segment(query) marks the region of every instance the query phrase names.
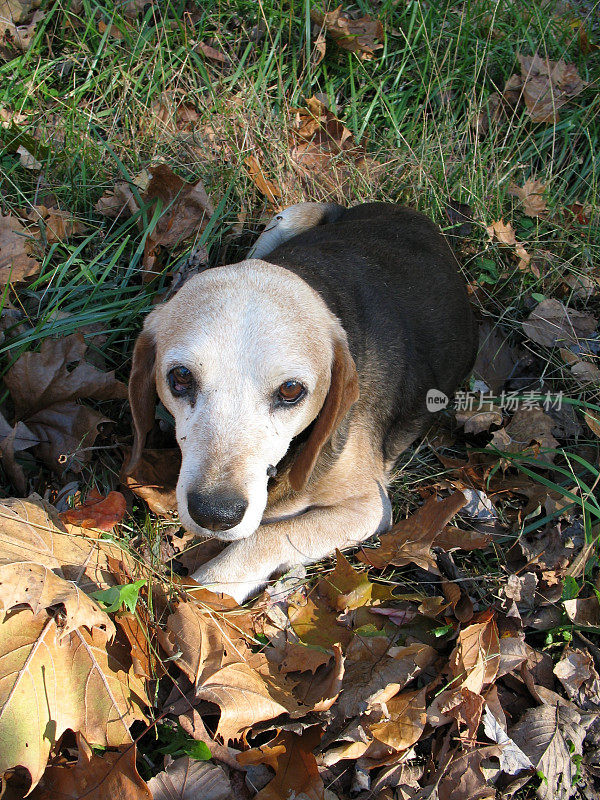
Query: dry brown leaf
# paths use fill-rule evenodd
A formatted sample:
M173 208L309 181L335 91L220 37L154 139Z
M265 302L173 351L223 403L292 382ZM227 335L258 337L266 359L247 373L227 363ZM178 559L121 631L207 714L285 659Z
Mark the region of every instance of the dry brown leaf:
M316 759L312 752L319 744L322 732L319 728L313 727L306 730L300 735L285 731L280 732L272 741L257 750L250 750L240 754L238 759L242 765L257 764L267 764L275 770L275 778L256 795L256 800L279 800L290 797L306 798L306 800L324 800L324 785L319 773Z
M141 620L141 615L122 611L115 616L116 622L125 635L131 647L131 657L134 676L148 679L152 679L161 674L161 668L154 653L154 649L151 645L150 635L147 624Z
M570 699L581 708L592 711L597 710L600 705L600 678L594 666L594 662L589 652L578 649L566 651L554 668L554 673L561 683Z
M73 213L56 208L50 208L43 205L34 207L27 215L27 219L37 224L38 231L36 235L40 238L42 229L45 240L48 244L67 241L72 237L85 231L85 226L81 221L74 217Z
M340 551L336 549L336 566L334 570L319 580L318 588L319 594L327 599L331 607L338 611L351 610L368 604L371 599L372 591L372 585L367 576L366 572L360 572L352 568L349 562Z
M61 474L67 468L77 470L92 457L89 448L96 438L98 424L108 421L101 413L75 402L80 399L93 398L97 400L122 399L127 398L127 386L114 378L114 372L102 372L83 359L87 348L82 333L76 333L61 339L44 339L39 353L29 352L23 354L6 374L4 379L14 403L16 419L23 420L40 442L34 449L35 455Z
M600 603L597 597L594 595L587 598L581 598L566 600L564 602L565 610L571 621L576 624L587 627L596 627L600 628Z
M438 792L436 800L494 800L496 793L494 787L487 784L481 765L483 761L491 757L498 758L501 751L500 747L494 745L473 750L460 754L456 754L442 775L438 785ZM432 795L432 800L436 796Z
M521 188L512 182L509 186L509 194L518 198L522 202L524 212L527 216L534 217L543 216L547 210L546 199L545 201L544 194L547 185L538 179L528 179Z
M35 257L36 245L29 231L14 217L9 214L5 216L0 212L0 287L10 283L17 283L22 282L38 274L41 266L40 261Z
M14 56L16 51L27 52L35 33L35 27L46 14L38 10L42 0L0 0L0 54L8 59Z
M65 580L42 564L21 562L0 565L0 612L6 613L16 606L23 605L29 606L35 615L44 610L51 614L52 607L60 605L64 607L65 618L59 625L60 636L67 635L77 628L84 626L90 630L96 628L110 639L115 635L115 628L113 622L97 603L80 590L75 582Z
M559 118L559 109L565 105L569 100L582 92L587 85L581 79L574 64L567 64L562 60L555 62L548 59L541 59L536 52L533 57L518 55L521 68L522 91L529 114L533 121L556 123Z
M555 345L567 345L577 344L579 340L588 338L596 328L597 322L592 316L566 307L560 301L549 298L542 301L531 313L527 320L522 323L523 330L526 336L533 341L549 348Z
M346 645L352 637L352 630L338 623L336 614L331 611L320 598L305 597L299 593L295 593L288 600L288 615L292 628L299 638L306 644L331 649L336 644Z
M414 563L426 570L437 572L437 567L431 549L437 537L454 516L467 502L462 492L458 491L440 501L431 496L417 512L410 517L395 524L389 532L380 536L381 547L374 549L363 549L356 557L363 562L380 569L390 564L401 566Z
M266 197L273 209L279 209L279 199L282 193L278 185L266 177L263 170L258 160L253 154L244 159L244 163L248 171L249 177L258 188L262 194Z
M82 736L78 736L79 753L77 763L69 766L54 766L48 767L40 784L31 796L32 800L61 800L68 798L85 798L85 800L105 800L109 798L117 800L153 800L153 796L149 788L139 775L136 765L136 747L134 743L120 748L118 752L107 752L101 755L95 754L84 740Z
M225 65L229 60L225 54L202 41L199 41L196 46L195 49L199 50L205 57L211 60Z
M244 661L248 658L250 651L245 638L235 626L236 615L228 616L192 602L180 602L176 609L167 619L165 633L161 635L161 644L170 656L181 652L176 664L188 677L193 684L197 685L226 665Z
M572 759L572 755L581 755L585 732L580 714L572 708L564 706L543 705L527 710L517 724L509 730L509 735L517 745L529 758L536 769L544 775L544 779L540 784L536 794L541 800L568 800L575 789L573 781L577 768L576 762Z
M248 663L242 662L228 664L205 678L195 693L196 700L205 700L217 704L221 710L221 715L216 733L222 736L225 742L231 739L238 739L251 727L261 721L273 719L286 712L294 716L303 716L311 710L298 702L291 693L294 684L287 683L283 677L277 679L269 673L268 661L259 653L254 656L253 663L262 669L262 674Z
M88 494L85 502L60 514L61 519L66 523L88 529L95 529L105 531L111 531L116 524L120 523L126 512L126 502L124 497L120 492L112 491L104 498L96 489L92 489Z
M24 500L9 498L0 502L0 565L19 563L35 563L42 564L67 581L73 581L86 593L107 588L117 582L109 569L109 558L124 560L125 556L111 541L100 539L98 534L74 528L72 532L67 531L55 510L36 495Z
M143 450L141 458L132 474L121 473L121 481L138 496L145 501L153 513L169 518L177 513L176 487L181 465L181 452L179 448ZM131 448L124 448L124 465L129 462Z
M143 170L139 175L134 178L131 184L125 181L121 180L116 181L113 188L106 191L97 202L94 207L101 215L111 218L117 218L123 215L132 215L139 211L139 205L136 198L136 194L141 198L142 193L146 190L151 179L151 176L148 170ZM135 187L136 192L131 187Z
M175 760L148 782L148 787L151 791L153 800L201 800L234 800L231 785L223 769L216 764L194 760L187 756Z
M439 535L435 538L435 546L440 548L446 552L457 549L468 551L475 549L484 549L489 546L492 539L491 535L475 530L469 530L461 529L451 525L447 525Z
M347 191L352 172L357 170L367 175L372 165L366 157L364 146L356 143L351 132L316 96L307 99L305 108L297 109L291 126L290 159L294 170L303 178L309 180L315 192L320 193L324 197L334 193L343 195Z
M494 432L491 444L501 450L513 453L519 453L528 449L533 443L537 443L542 451L549 449L555 449L560 445L551 433L556 424L554 420L540 408L520 408L515 413L510 422L506 427ZM554 453L535 452L533 457L541 462L553 463L555 457Z
M460 631L457 640L457 644L450 657L449 664L452 675L456 681L455 685L467 689L476 694L480 694L483 688L493 683L499 669L499 655L500 651L498 630L493 611L483 612L467 627Z
M571 366L570 370L573 375L580 383L585 384L591 383L593 384L600 385L600 369L594 364L588 361L580 361Z
M436 657L436 651L430 646L418 643L405 647L391 647L387 636L360 637L356 635L346 651L345 670L341 695L335 707L337 714L343 718L356 717L365 712L374 704L384 703L404 688L428 666Z
M67 728L82 733L92 745L117 746L131 742L129 727L135 719L145 720L141 709L147 702L143 685L131 672L127 654L116 644L106 644L106 635L95 630L90 634L82 627L61 638L55 618L42 611L36 615L27 609L5 615L0 624L0 773L19 765L28 769L34 787L43 774L51 748Z
M506 333L499 327L484 321L480 326L479 335L479 349L476 362L473 369L474 376L483 381L491 392L497 394L513 372L519 360L519 352L508 343Z
M426 688L418 690L401 693L386 702L385 706L387 710L386 720L369 727L374 738L397 751L405 750L417 742L424 730L427 717L425 711L425 700Z
M347 13L343 11L341 5L333 11L324 12L316 8L311 8L310 15L312 22L323 27L334 40L339 47L359 55L362 60L373 59L375 51L383 48L384 29L381 22L368 16L353 18Z
M510 222L505 224L502 219L492 223L486 230L491 240L495 238L502 244L509 246L514 246L516 243L516 237L514 229Z
M302 672L307 671L314 674L319 667L329 663L333 656L333 652L317 646L306 645L300 642L292 641L287 640L285 644L285 648L278 663L281 672L285 674L292 672Z
M484 403L480 410L475 409L469 410L460 410L456 412L456 421L459 426L464 426L465 433L477 434L485 431L489 431L490 425L501 425L503 418L501 409L491 403Z

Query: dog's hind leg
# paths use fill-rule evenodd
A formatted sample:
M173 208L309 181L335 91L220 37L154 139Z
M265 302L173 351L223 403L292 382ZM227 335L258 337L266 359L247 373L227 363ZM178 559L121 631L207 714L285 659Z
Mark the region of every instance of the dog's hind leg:
M346 210L343 206L333 203L324 203L306 202L293 205L277 213L269 222L256 242L248 253L247 258L253 258L262 259L278 247L297 235L317 226L336 221Z

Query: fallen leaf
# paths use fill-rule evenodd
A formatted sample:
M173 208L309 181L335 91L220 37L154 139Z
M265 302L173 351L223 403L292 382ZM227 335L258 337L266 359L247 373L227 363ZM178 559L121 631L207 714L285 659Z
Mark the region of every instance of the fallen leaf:
M150 168L151 179L143 195L144 202L151 204L159 204L162 213L153 231L147 237L144 251L143 266L148 271L146 277L150 280L154 275L154 264L159 247L174 247L204 230L214 212L214 207L201 181L192 184L185 181L177 175L164 163Z
M202 41L199 41L194 49L198 50L207 58L222 64L228 63L229 59L225 54Z
M520 352L509 344L507 334L499 326L495 326L487 322L482 322L479 331L479 350L473 370L474 376L483 381L488 391L497 394L514 372L519 360Z
M170 518L177 512L176 486L181 466L181 452L179 448L167 449L144 449L140 459L132 473L128 474L121 473L120 480L138 496L145 501L153 513ZM124 465L128 463L130 456L131 448L124 448Z
M585 732L580 714L569 707L544 705L527 710L516 725L509 730L509 735L517 745L531 760L536 770L544 776L537 793L540 800L567 800L575 790L574 779L577 767L572 755L582 755L582 748Z
M431 800L494 800L496 793L494 788L486 782L486 778L482 770L482 761L490 758L499 756L500 748L496 746L488 746L455 755L439 780L437 798L431 794Z
M395 524L389 532L380 536L381 546L376 549L364 549L356 556L360 561L380 569L392 564L398 566L414 563L426 570L437 572L437 568L431 549L437 537L456 513L466 504L466 499L462 492L458 491L440 501L431 496L414 515Z
M92 489L83 503L60 514L61 519L66 523L88 529L96 529L104 531L110 531L122 520L126 512L126 502L124 497L120 492L112 491L104 498L97 490Z
M96 628L110 639L115 635L115 628L113 622L97 603L85 594L74 582L65 580L62 576L56 574L41 563L20 562L0 565L0 612L6 613L18 605L28 605L35 615L42 611L51 612L53 607L60 605L64 607L65 619L59 624L59 637L65 636L83 625L90 630Z
M559 109L568 103L568 101L582 92L586 86L578 74L576 67L572 64L566 64L562 59L557 62L540 58L536 52L532 57L520 55L518 57L521 67L521 74L522 90L528 112L533 122L545 122L556 123L559 118Z
M570 370L573 375L580 383L585 384L591 383L596 385L600 384L600 369L596 365L586 361L580 361L571 366Z
M267 764L275 770L275 777L256 796L256 800L277 800L294 797L310 800L324 800L324 785L319 773L316 759L312 752L319 744L322 732L319 728L313 727L306 730L300 735L285 731L280 732L272 741L256 750L250 750L240 754L238 759L242 765L255 764Z
M383 48L384 31L381 22L366 15L359 18L353 18L347 13L343 11L341 5L332 12L324 12L316 8L311 8L310 17L312 22L323 27L334 40L339 47L359 55L361 59L365 60L373 58L375 51Z
M19 283L37 275L42 264L34 255L37 251L35 242L29 231L13 216L9 214L5 216L0 211L0 287L10 283Z
M42 0L1 0L0 5L0 54L8 60L14 56L16 51L26 52L29 48L35 33L36 26L45 16L44 12L38 10Z
M148 787L151 791L153 800L209 800L234 800L231 785L224 770L216 764L195 760L186 756L172 761L167 768L149 780Z
M506 427L494 432L490 445L496 447L500 450L512 453L520 453L526 451L533 443L537 443L542 451L555 449L559 447L559 442L554 438L552 431L556 424L554 420L540 408L519 408ZM543 463L553 463L555 457L554 453L541 452L533 455L535 459Z
M461 529L451 525L447 525L435 539L434 545L447 552L458 549L466 551L477 549L484 549L489 546L492 540L491 535L475 530L469 530Z
M291 127L290 146L290 158L292 166L301 178L308 179L315 192L328 197L332 193L345 193L348 189L352 174L357 171L373 179L372 173L375 169L373 163L367 158L364 146L356 143L351 132L327 107L321 100L314 96L306 101L306 107L297 109Z
M27 218L32 222L36 223L38 230L43 232L43 237L48 244L67 241L74 236L83 233L85 229L85 225L72 214L74 213L57 208L49 208L43 205L36 206L27 214ZM38 239L40 234L38 231Z
M495 742L501 746L501 751L499 755L500 765L502 771L510 775L514 775L526 770L533 769L533 765L529 758L515 743L507 734L487 705L486 706L483 720L484 730L489 739Z
M336 566L334 570L319 580L318 592L327 599L331 607L338 611L351 610L365 605L370 601L372 592L372 585L365 572L360 572L353 569L349 562L340 551L336 549Z
M425 711L425 698L426 688L401 693L384 703L387 711L386 720L369 727L374 738L397 751L406 750L418 741L424 730L427 717Z
M526 336L533 341L547 347L552 347L556 345L567 346L578 344L580 339L587 339L596 328L597 322L591 315L568 308L559 301L551 298L542 301L522 324L523 330Z
M561 683L570 699L581 708L595 712L600 706L600 678L594 666L593 660L589 653L579 649L574 649L565 653L554 668L554 673Z
M76 333L61 339L44 339L39 353L29 352L23 354L6 374L4 380L13 400L16 419L23 420L40 442L34 449L34 454L60 474L67 468L77 470L92 457L89 448L96 438L98 425L108 420L96 410L78 404L76 400L91 398L98 400L123 399L127 398L127 386L114 378L114 372L102 372L83 359L87 348L82 333Z
M82 736L78 736L79 753L77 763L69 766L51 766L47 768L40 784L31 796L32 800L60 800L68 798L85 798L85 800L104 800L111 798L122 800L152 800L156 797L139 775L136 765L136 747L134 743L120 748L118 752L107 752L101 755L94 753Z
M282 193L278 185L266 177L256 156L250 155L244 159L244 163L248 171L249 176L253 182L267 199L273 208L278 208L279 204L279 199Z
M142 200L141 196L150 183L151 176L147 169L138 174L131 183L121 180L116 181L112 189L107 190L100 198L94 206L95 210L104 216L111 218L117 218L123 215L133 215L139 211L138 197Z
M544 197L546 186L540 179L528 179L521 188L512 182L509 186L509 194L516 197L522 202L524 212L527 216L534 217L543 216L547 210L546 201Z
M516 237L514 229L510 222L505 224L503 220L499 220L492 223L486 230L491 240L495 238L502 244L509 246L514 246L516 243Z
M564 601L565 610L570 620L575 624L587 627L596 627L600 628L600 602L596 596L592 595L591 597L570 599Z
M455 680L454 684L478 694L496 678L499 665L499 639L498 630L493 611L481 612L478 618L474 618L471 624L459 632L456 646L450 657L449 664L451 673Z
M330 610L320 598L304 597L295 593L288 600L289 605L288 610L289 619L293 629L297 635L305 644L331 649L334 644L340 643L345 646L353 636L352 631L338 623L337 615Z
M456 421L459 426L464 426L465 433L477 434L486 431L493 425L501 425L503 420L502 412L500 408L493 405L493 403L484 403L481 409L465 410L460 410L456 412Z
M89 634L81 627L62 637L55 618L43 612L36 614L26 609L5 615L0 624L0 773L19 765L28 770L34 787L43 774L51 748L67 728L82 733L93 746L117 746L132 742L129 727L133 721L146 719L141 709L147 702L143 685L132 675L125 654L117 644L107 644L105 634L94 630Z

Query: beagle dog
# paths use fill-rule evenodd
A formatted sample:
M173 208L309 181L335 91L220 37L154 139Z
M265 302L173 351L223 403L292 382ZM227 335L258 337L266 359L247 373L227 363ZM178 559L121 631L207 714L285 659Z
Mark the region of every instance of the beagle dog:
M391 505L385 489L395 460L431 419L425 402L429 391L450 395L468 374L476 354L477 334L465 287L452 252L438 228L424 215L394 204L369 203L347 208L333 204L306 203L286 209L269 224L244 262L209 269L191 278L175 296L148 316L135 346L129 390L135 433L129 472L135 468L155 419L156 392L173 417L183 460L176 490L180 521L190 531L232 543L193 575L199 583L231 596L241 603L263 586L274 572L319 560L336 550L354 546L391 525Z

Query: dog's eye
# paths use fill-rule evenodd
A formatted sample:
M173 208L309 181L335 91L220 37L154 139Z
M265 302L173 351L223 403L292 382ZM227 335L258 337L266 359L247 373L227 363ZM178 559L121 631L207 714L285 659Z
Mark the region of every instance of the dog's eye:
M168 382L172 392L176 396L182 396L188 393L192 388L194 384L194 380L192 372L184 366L176 366L169 371L168 376Z
M288 380L280 385L277 391L277 398L280 403L287 404L293 404L297 402L305 395L306 391L305 387L300 382L293 380Z

